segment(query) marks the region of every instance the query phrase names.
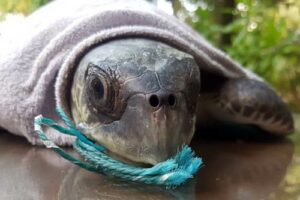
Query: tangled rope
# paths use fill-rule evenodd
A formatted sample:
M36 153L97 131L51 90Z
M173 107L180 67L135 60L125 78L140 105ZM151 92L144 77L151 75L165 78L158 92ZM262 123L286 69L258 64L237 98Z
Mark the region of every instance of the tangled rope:
M114 159L106 154L106 149L90 140L80 132L66 115L61 108L57 108L56 110L59 116L67 127L63 127L54 121L41 115L37 116L34 121L35 131L45 146L52 149L61 156L67 160L87 170L120 178L129 181L139 182L148 184L161 185L173 188L182 184L192 177L198 170L202 163L201 158L197 158L189 146L183 146L180 152L178 152L176 156L163 162L157 164L149 168L145 168L133 166L126 164ZM83 161L69 154L49 140L42 129L42 125L44 125L52 128L63 134L71 135L77 137L73 145L74 149L83 157L85 161Z

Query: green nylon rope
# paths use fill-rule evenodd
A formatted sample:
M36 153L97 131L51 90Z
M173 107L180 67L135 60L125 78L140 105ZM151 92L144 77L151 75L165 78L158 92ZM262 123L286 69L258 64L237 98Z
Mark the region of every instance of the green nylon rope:
M129 181L139 182L147 184L162 185L173 188L182 184L192 177L198 170L202 163L201 158L196 157L194 152L187 146L183 146L180 152L178 152L176 156L163 162L157 164L149 168L145 168L133 166L126 164L114 159L106 154L106 148L93 142L80 132L66 115L61 108L57 108L56 110L58 114L67 127L64 127L58 124L54 121L41 115L36 117L34 121L35 131L38 136L46 147L53 149L57 153L64 158L84 169L94 172L100 173L120 178ZM82 160L67 153L61 148L48 139L41 126L44 125L52 128L63 134L71 135L77 137L73 145L74 149L83 157L85 161L80 161Z

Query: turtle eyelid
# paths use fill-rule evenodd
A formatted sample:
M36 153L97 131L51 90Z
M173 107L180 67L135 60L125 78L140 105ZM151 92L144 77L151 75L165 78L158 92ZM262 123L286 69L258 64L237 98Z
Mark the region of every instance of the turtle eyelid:
M116 80L120 78L120 77L116 72L116 71L111 68L111 67L103 65L104 66L100 66L90 62L87 67L87 69L84 76L85 80L89 75L101 75L106 78L107 77L113 80Z
M87 70L86 70L84 75L84 79L86 79L88 75L92 73L92 71L94 71L93 67L94 68L98 67L96 68L100 67L92 63L88 63L88 65Z
M108 73L99 66L92 63L89 63L86 71L85 72L84 78L87 79L88 76L91 75L97 75L102 74L106 76L108 76Z

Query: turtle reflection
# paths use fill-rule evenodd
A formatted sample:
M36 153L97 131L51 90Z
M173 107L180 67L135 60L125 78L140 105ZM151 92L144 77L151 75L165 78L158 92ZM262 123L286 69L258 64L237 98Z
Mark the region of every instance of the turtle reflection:
M220 140L199 138L194 140L192 144L198 155L202 156L205 164L194 179L188 183L174 190L167 190L161 187L152 186L128 183L101 175L99 176L74 167L70 169L61 186L59 195L60 199L109 199L144 199L228 199L232 200L237 199L250 199L252 200L266 198L277 189L286 174L287 168L291 161L294 149L293 143L288 140L275 140L271 142L256 141L224 140Z

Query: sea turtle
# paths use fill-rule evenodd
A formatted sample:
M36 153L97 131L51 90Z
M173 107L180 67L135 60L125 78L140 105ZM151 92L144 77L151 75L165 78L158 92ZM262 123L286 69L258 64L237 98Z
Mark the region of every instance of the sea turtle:
M36 116L42 115L61 123L55 113L55 108L60 108L87 137L101 144L110 151L111 155L136 162L154 164L170 157L184 144L189 144L195 131L196 123L205 124L214 121L227 121L239 124L253 124L275 135L284 135L293 131L293 120L287 107L271 88L257 76L242 67L208 42L200 35L175 17L165 13L149 2L141 0L55 0L28 16L17 26L1 30L0 43L0 127L16 135L24 136L32 144L42 144L34 129L34 120ZM74 141L74 137L67 137L50 128L44 128L45 135L57 145L71 145Z
M196 124L224 121L240 124L247 124L254 125L274 135L285 135L293 131L293 120L290 112L285 104L269 85L258 79L252 79L242 76L234 78L203 69L201 65L197 65L194 58L187 53L177 49L160 41L142 38L125 38L112 40L91 49L81 59L76 69L71 89L70 105L73 118L78 128L88 137L104 146L116 157L142 163L155 164L172 156L184 144L189 144L195 132Z

